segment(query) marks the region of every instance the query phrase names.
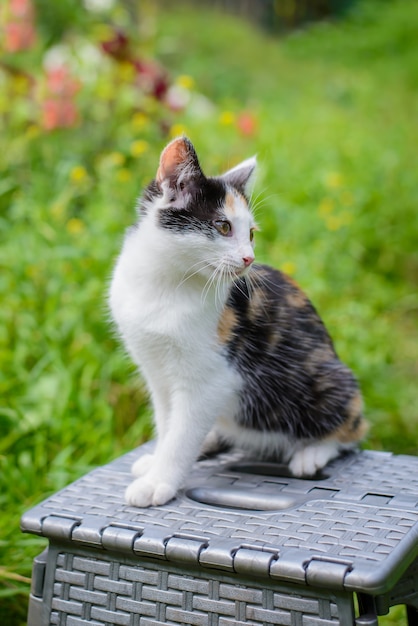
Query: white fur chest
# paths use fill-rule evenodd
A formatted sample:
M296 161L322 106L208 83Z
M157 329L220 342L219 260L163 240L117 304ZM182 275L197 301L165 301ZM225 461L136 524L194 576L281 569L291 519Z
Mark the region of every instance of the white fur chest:
M153 263L152 258L147 257L145 239L136 233L128 236L121 254L116 265L110 288L110 308L126 347L141 370L147 363L154 362L159 363L162 368L171 362L174 369L187 363L189 368L198 367L201 371L206 361L206 367L226 367L225 359L221 355L217 336L218 312L212 293L206 294L201 292L205 284L196 285L197 278L182 282L181 276L172 276L175 270L169 265L164 268Z
M163 348L176 347L183 352L208 342L209 337L213 338L216 327L214 316L204 312L194 296L184 291L179 292L163 290L156 284L149 284L148 280L144 280L141 284L132 285L121 276L116 278L112 288L111 308L114 318L129 350L136 356L158 344Z

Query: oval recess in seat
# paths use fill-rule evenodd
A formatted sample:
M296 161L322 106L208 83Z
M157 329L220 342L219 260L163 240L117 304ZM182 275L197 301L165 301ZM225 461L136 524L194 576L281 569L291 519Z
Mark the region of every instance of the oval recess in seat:
M282 494L264 494L260 491L228 488L215 488L196 487L186 491L186 496L195 501L203 504L225 508L230 508L247 510L266 511L287 509L293 507L296 503L295 499Z
M329 475L320 470L315 475L309 476L296 477L292 474L287 466L271 462L263 462L259 461L251 462L244 462L240 461L240 462L233 463L227 466L226 470L240 473L284 478L291 479L315 481L319 481L328 479Z

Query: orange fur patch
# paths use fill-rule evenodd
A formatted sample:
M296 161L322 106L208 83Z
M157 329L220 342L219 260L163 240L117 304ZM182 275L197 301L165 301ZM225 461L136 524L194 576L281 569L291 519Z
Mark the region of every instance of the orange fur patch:
M264 293L262 289L258 288L259 289L254 289L251 293L251 298L249 302L248 315L249 319L253 322L262 315L265 310L265 298Z
M236 215L237 211L237 202L240 202L247 206L248 204L246 198L240 193L236 190L232 190L234 191L227 192L224 203L225 211L226 216L232 218Z
M225 199L224 207L225 205L225 212L227 216L233 218L236 213L236 200L235 196L231 193L227 192Z
M218 336L221 343L224 344L232 339L234 329L238 322L237 317L235 313L232 308L226 307L223 312L220 318L218 325Z
M303 292L298 290L299 291L292 291L286 295L286 301L289 306L296 308L302 308L307 305L308 300Z
M273 348L282 340L282 334L278 329L274 329L270 334L268 338L268 342L270 347Z
M317 348L313 349L308 356L305 364L308 372L313 376L316 372L318 366L335 359L335 355L331 348L325 345Z
M353 397L349 403L347 409L347 420L335 430L332 435L332 439L336 439L342 443L346 443L357 442L364 438L368 430L368 425L362 416L363 402L360 392L358 392Z

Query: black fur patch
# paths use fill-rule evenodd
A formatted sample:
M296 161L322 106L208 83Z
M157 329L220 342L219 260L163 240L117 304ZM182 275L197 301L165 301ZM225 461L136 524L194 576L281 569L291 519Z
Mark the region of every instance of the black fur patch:
M257 265L252 268L249 288L246 279L239 280L232 288L227 306L235 312L236 324L225 348L228 359L240 373L245 382L237 421L241 426L263 431L282 432L297 438L313 439L323 437L335 430L347 419L349 402L357 392L357 384L351 371L339 361L328 333L313 306L290 278L270 267Z
M225 201L226 187L220 180L202 178L189 181L186 187L180 191L174 192L171 204L159 210L159 225L177 233L183 233L193 231L203 232L210 237L214 237L218 234L212 222L222 217L222 207Z
M202 175L201 177L190 179L182 189L172 189L172 197L166 207L159 209L158 223L162 227L180 234L192 231L201 232L212 238L218 236L212 222L223 217L222 208L224 204L227 191L225 183L219 177L207 178ZM140 214L146 214L154 201L163 194L157 181L153 180L145 189L138 203L138 210ZM247 198L240 192L247 202Z
M147 213L147 208L157 197L163 195L160 187L156 180L153 180L144 190L141 198L138 203L138 208L139 212L143 214Z

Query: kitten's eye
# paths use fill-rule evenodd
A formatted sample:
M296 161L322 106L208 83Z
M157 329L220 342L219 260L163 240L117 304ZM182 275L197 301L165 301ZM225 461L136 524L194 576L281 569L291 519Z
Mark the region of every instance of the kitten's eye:
M221 220L219 221L215 221L214 224L215 227L220 234L224 236L228 236L231 234L232 230L232 226L230 222L226 220L222 221Z
M256 229L252 228L250 230L250 236L249 234L250 242L252 242L254 238L254 230Z

